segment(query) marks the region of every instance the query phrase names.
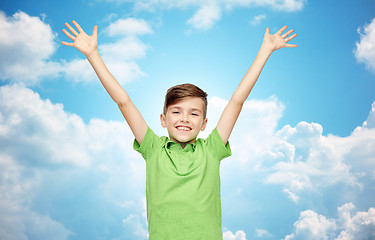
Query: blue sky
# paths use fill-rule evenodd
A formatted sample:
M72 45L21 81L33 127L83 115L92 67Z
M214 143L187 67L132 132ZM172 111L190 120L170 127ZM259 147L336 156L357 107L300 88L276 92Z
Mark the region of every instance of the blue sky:
M375 81L375 4L373 0L347 1L270 0L172 1L149 0L45 1L18 1L2 0L0 7L0 239L147 239L147 225L145 214L145 167L142 157L132 149L133 137L120 112L100 84L89 64L77 50L60 44L69 40L62 32L65 22L78 21L85 31L91 34L94 24L99 27L99 49L109 68L128 92L150 126L161 136L167 133L160 125L159 118L166 90L173 85L188 82L198 85L209 94L208 128L200 137L204 137L214 128L223 108L255 57L267 26L274 32L285 24L299 35L292 42L298 44L298 48L279 50L271 56L245 105L230 139L233 155L221 164L223 228L224 240L265 239L369 239L375 236Z

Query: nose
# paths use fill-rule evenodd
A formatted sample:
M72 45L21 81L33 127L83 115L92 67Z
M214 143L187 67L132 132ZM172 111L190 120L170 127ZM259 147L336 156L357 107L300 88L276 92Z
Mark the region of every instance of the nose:
M189 121L189 115L187 114L181 114L181 118L180 121L183 122L184 122L188 123Z

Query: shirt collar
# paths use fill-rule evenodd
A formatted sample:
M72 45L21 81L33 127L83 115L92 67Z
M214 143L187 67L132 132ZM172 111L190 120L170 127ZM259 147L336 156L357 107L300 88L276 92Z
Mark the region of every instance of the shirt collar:
M176 143L169 139L167 139L167 141L165 143L165 147L170 150L175 150L190 151L194 152L196 147L196 142L192 143L190 143L186 144L185 148L183 150L179 143Z

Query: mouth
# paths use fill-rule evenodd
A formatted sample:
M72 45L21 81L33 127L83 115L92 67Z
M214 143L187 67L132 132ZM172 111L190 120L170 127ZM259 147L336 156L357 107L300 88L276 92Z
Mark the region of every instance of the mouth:
M177 128L176 126L177 130L182 131L188 131L192 130L192 128L185 126L177 126Z

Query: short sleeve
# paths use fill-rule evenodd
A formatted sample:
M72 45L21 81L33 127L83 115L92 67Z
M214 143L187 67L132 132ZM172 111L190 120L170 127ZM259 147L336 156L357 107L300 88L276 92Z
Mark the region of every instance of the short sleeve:
M150 127L148 127L147 131L140 145L136 139L135 138L133 145L133 149L140 153L141 153L142 157L146 160L150 155L156 151L160 144L160 138L152 131Z
M231 150L230 146L229 141L224 145L224 143L221 138L216 128L212 131L212 132L206 139L205 141L207 145L208 149L210 149L210 150L216 159L221 160L224 158L231 156Z

